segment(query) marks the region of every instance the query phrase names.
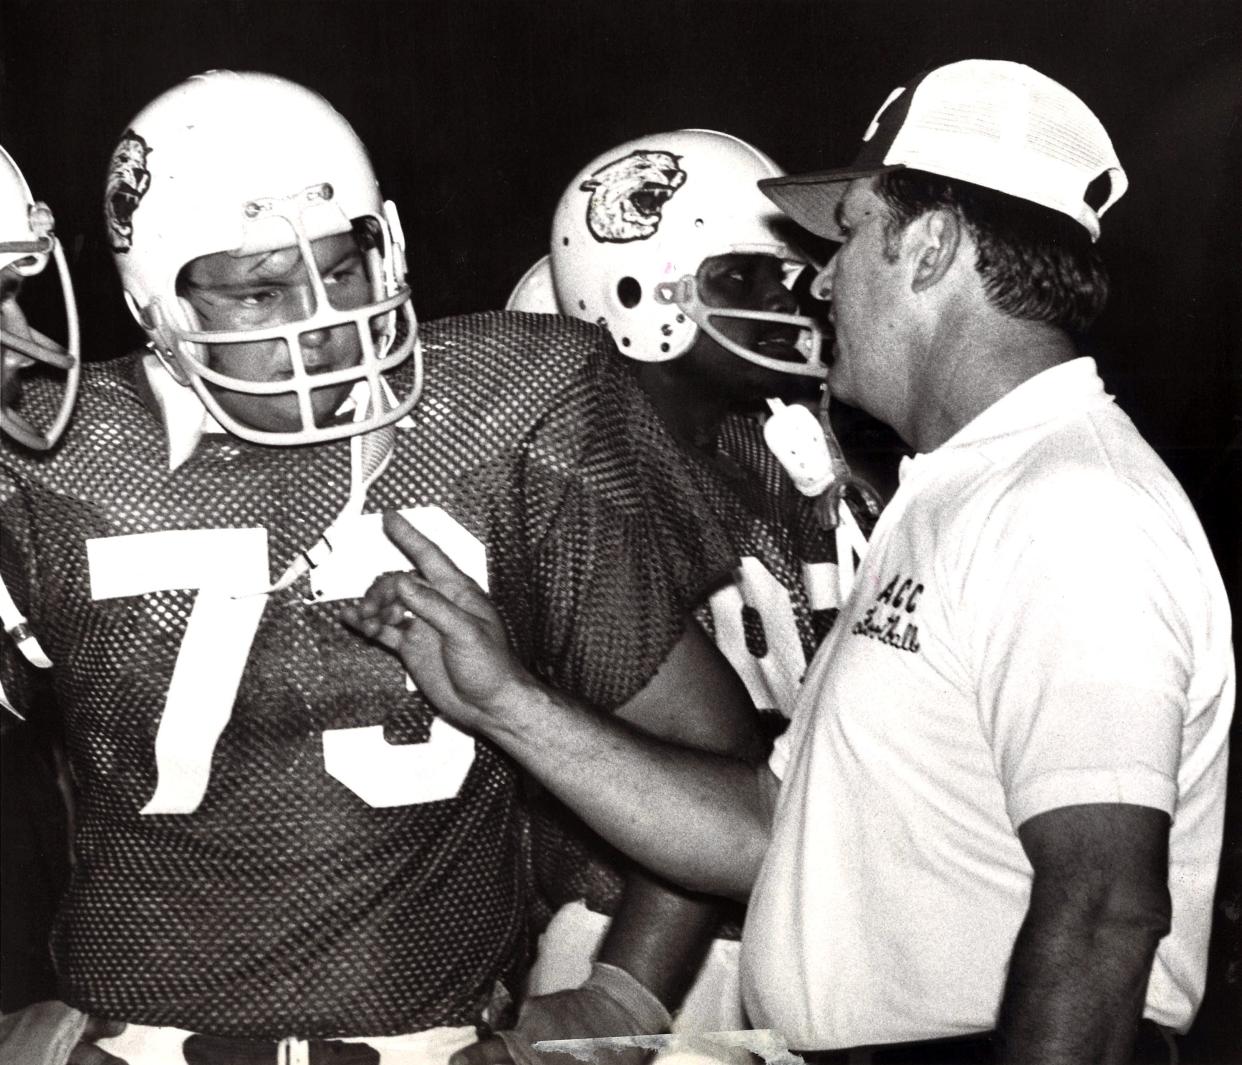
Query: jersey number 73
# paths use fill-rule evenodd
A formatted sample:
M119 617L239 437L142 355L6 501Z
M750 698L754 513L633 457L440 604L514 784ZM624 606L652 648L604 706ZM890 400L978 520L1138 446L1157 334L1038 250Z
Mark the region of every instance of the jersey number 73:
M197 591L177 655L155 739L156 788L141 814L188 814L197 809L207 791L215 747L232 714L235 698L266 601L269 573L267 531L261 527L172 530L91 539L86 542L93 601L172 590ZM475 758L474 740L437 716L425 743L397 745L386 742L381 725L326 730L322 733L324 769L371 806L386 807L438 801L456 796ZM383 533L380 514L364 514L334 532L334 551L312 575L316 602L356 598L382 573L409 568L405 559ZM486 562L483 544L439 507L408 508L401 512L486 589Z

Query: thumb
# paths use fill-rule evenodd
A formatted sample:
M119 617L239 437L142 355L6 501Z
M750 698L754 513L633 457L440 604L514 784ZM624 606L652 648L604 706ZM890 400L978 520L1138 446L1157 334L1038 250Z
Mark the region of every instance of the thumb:
M499 1036L493 1036L471 1045L453 1054L449 1060L449 1065L511 1065L511 1059L507 1046Z
M91 1016L87 1021L81 1039L88 1042L94 1042L101 1039L115 1037L123 1033L127 1026L126 1022L118 1020L111 1020L99 1017Z
M95 1045L96 1041L120 1035L126 1028L126 1022L95 1017L91 1017L87 1020L80 1042L73 1049L68 1058L67 1065L128 1065L123 1059L106 1051Z

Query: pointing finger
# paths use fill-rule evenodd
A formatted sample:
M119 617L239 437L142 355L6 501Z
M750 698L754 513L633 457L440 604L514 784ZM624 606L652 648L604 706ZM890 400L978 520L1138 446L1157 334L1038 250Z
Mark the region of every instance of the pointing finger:
M386 511L383 516L383 527L389 538L417 568L422 575L437 586L451 593L461 589L478 589L477 584L463 573L435 542L418 530L400 514L394 511Z

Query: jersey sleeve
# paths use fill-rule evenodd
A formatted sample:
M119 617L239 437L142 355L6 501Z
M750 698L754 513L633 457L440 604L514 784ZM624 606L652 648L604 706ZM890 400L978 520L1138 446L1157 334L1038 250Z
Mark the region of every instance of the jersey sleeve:
M1142 491L1100 471L1076 470L1056 482L1038 483L1015 504L1004 504L985 528L978 550L995 555L997 567L986 572L977 566L958 607L971 617L971 647L981 723L992 748L1014 827L1043 811L1083 803L1126 803L1174 812L1183 723L1188 711L1193 652L1193 616L1202 583L1189 549L1158 505Z
M532 619L532 657L536 669L546 679L607 710L620 706L648 682L682 633L689 613L737 563L731 544L679 448L632 379L621 359L602 337L570 387L529 436L515 490L523 495L517 511L525 516L531 566L527 591L536 599Z

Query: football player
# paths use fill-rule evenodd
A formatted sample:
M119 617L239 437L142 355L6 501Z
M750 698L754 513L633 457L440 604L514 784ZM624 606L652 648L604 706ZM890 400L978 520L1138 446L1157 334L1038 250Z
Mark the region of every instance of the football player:
M16 162L0 147L0 429L6 445L43 451L53 447L69 421L78 379L79 347L74 291L50 208L35 200ZM68 872L67 813L57 777L54 727L21 726L17 717L0 710L0 810L4 840L0 897L0 1008L9 1012L54 995L54 978L46 947L55 903ZM37 639L0 578L0 625L34 665L47 662ZM46 420L37 420L21 405L22 378L33 373L60 383L59 400L46 411ZM24 290L28 297L44 287L43 299L27 301L31 312L51 332L58 331L43 320L57 325L67 341L62 346L31 326L19 301ZM61 307L58 314L47 304L53 296Z
M566 315L606 326L640 385L680 444L741 560L730 580L715 590L697 616L742 679L772 732L784 728L803 674L848 591L849 568L866 543L858 519L843 506L835 529L821 519L820 509L798 490L765 440L763 420L774 397L778 407L816 398L826 374L817 322L800 313L794 286L808 263L756 181L783 173L768 156L739 138L709 130L677 130L625 142L593 159L569 182L556 208L548 254L530 269L509 297L508 309ZM532 974L531 991L544 994L577 985L589 970L591 953L604 934L610 909L608 867L572 814L550 803L536 823L536 862L545 901L555 910ZM738 943L735 935L717 940L677 1018L676 1029L688 1032L744 1029L738 980Z
M396 1063L441 1061L505 1019L528 966L530 895L528 823L513 762L441 720L390 655L343 628L338 615L381 573L407 565L381 529L381 511L394 511L429 533L493 594L529 667L609 713L693 745L745 751L756 747L747 692L688 616L700 592L735 564L732 547L678 447L595 326L499 313L419 324L411 304L398 211L382 198L364 148L347 122L314 92L270 75L215 71L187 80L146 106L123 133L109 168L105 216L126 299L152 351L91 366L84 375L77 423L48 462L6 455L2 502L5 578L47 645L80 801L76 863L52 943L65 1007L128 1025L98 1047L131 1063L324 1060ZM708 908L648 883L638 885L634 910L666 921L619 937L563 1011L582 1025L564 1035L667 1030L659 980L666 945L708 932ZM30 679L6 647L4 681L21 701Z

